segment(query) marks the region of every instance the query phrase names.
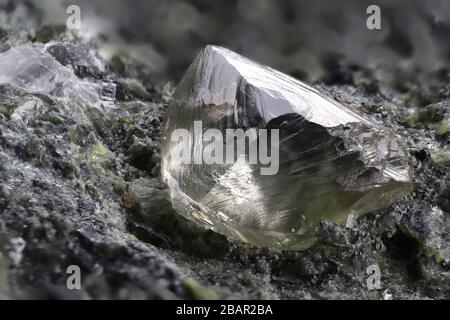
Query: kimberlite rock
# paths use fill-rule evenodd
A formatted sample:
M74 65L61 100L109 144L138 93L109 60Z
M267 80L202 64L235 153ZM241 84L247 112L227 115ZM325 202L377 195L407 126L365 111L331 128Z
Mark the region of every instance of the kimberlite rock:
M359 110L339 103L320 91L276 70L260 65L222 47L207 46L195 59L174 92L173 99L168 109L162 152L162 175L170 189L173 206L181 215L205 227L233 238L257 245L295 250L305 249L315 242L316 227L324 219L341 225L360 215L387 207L411 190L411 178L407 155L399 140L391 130L373 121Z

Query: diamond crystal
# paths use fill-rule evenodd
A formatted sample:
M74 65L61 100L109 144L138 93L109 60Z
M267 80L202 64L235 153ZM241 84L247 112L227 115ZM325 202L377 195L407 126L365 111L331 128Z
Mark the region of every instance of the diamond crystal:
M318 90L271 68L257 64L229 50L214 46L208 46L198 54L174 92L173 99L168 109L162 151L162 177L169 186L174 209L183 216L205 227L233 238L258 245L283 249L300 250L311 246L316 240L315 230L320 221L327 220L344 225L349 218L386 207L411 190L411 179L407 156L398 139L391 130L373 121L361 112L339 103ZM277 128L279 142L270 153L277 152L278 160L276 174L261 175L261 168L268 166L249 162L249 151L256 142L248 141L247 148L235 149L237 162L216 162L209 164L201 161L204 156L204 147L212 142L203 135L209 129L216 129L225 136L229 129L254 130L258 132L264 129L273 134ZM193 162L185 163L173 156L186 149ZM186 139L172 139L178 128L190 134ZM230 139L223 138L223 153Z

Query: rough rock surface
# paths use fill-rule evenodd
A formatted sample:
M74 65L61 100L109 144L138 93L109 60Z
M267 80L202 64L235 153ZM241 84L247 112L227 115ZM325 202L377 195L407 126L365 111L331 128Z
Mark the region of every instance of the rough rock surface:
M155 64L141 59L131 42L128 48L134 54L119 52L104 59L97 56L118 39L109 34L97 36L96 40L65 30L64 20L51 24L45 17L45 5L35 1L0 1L0 51L5 53L25 42L46 43L47 52L70 73L70 77L98 83L113 82L115 91L107 91L112 107L94 106L76 96L68 97L33 91L6 83L0 85L0 296L9 298L26 297L83 298L274 298L289 299L396 298L450 298L449 248L450 244L450 205L448 105L449 101L448 19L419 18L409 11L421 5L405 6L404 15L410 17L404 26L425 25L420 44L412 41L416 34L406 32L402 25L388 19L391 24L378 40L375 54L380 60L393 62L391 66L376 68L343 51L336 55L320 56L321 47L306 35L304 43L279 43L279 32L298 32L300 26L313 25L314 15L303 21L294 9L284 12L273 3L248 12L250 2L219 1L220 5L214 9L205 1L178 2L174 6L162 5L161 10L184 29L156 28L157 19L138 20L133 16L125 16L120 23L134 27L116 32L125 38L148 39L147 27L158 50L146 47L147 57L154 57ZM345 228L325 220L316 229L319 244L301 253L255 248L200 228L173 213L166 188L159 180L160 129L172 89L161 85L163 79L177 80L176 75L184 71L193 56L182 54L204 46L204 41L215 42L237 32L238 43L222 43L253 58L259 51L266 63L304 79L319 80L316 84L338 100L365 110L373 118L392 128L407 145L413 180L413 192L388 208L349 222ZM68 291L66 285L66 267L73 264L80 265L82 272L82 290ZM353 24L335 24L336 20L327 18L328 24L316 30L332 28L331 37L357 30ZM367 290L368 268L377 264L381 272L381 289ZM406 71L400 67L406 58L422 66L434 61L432 70L412 68ZM437 15L446 13L443 3L432 13L427 9L413 11ZM227 21L222 12L229 12L231 17L244 16L243 22ZM300 56L301 52L312 53L312 61ZM275 49L270 51L254 43L263 43ZM290 59L282 60L276 52L288 54ZM128 21L151 21L149 26ZM216 21L213 28L204 28L210 21ZM299 69L298 65L308 65L307 71ZM305 35L312 33L305 27Z

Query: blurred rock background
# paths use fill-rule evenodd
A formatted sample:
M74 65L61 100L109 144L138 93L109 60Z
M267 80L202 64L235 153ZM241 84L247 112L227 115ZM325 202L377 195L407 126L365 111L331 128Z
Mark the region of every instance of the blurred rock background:
M372 69L378 69L376 77L393 81L402 76L406 77L422 73L437 72L447 67L450 57L449 39L450 31L450 2L436 0L422 1L418 0L374 1L290 0L279 1L263 0L219 0L214 2L203 0L134 1L132 5L122 0L113 0L108 2L84 0L70 1L38 0L29 3L40 12L26 19L26 14L18 12L12 21L22 28L40 25L64 25L67 18L65 11L70 4L77 4L81 8L83 32L87 35L101 37L105 46L103 53L107 56L124 47L136 54L148 64L156 74L161 74L174 81L178 80L198 50L208 44L222 45L260 62L274 67L288 73L294 73L313 81L325 76L334 63L346 63ZM382 19L381 30L370 30L366 28L366 8L372 4L380 5Z

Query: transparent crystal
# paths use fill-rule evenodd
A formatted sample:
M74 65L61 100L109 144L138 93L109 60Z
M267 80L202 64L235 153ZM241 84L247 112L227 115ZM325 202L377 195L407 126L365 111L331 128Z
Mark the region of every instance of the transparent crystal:
M63 97L77 100L95 106L99 106L103 102L108 102L109 99L102 94L103 91L110 90L111 84L107 83L95 83L79 79L69 67L65 67L46 51L45 45L37 44L23 44L0 54L0 83L7 83L33 93L44 93L59 97Z
M365 115L335 101L316 89L271 68L260 65L224 48L208 46L198 54L174 92L173 100L168 108L162 152L162 176L169 187L174 208L183 216L203 226L236 239L262 246L299 250L309 247L315 240L315 228L323 218L344 225L348 218L386 207L411 190L411 179L407 156L392 131L374 123ZM239 161L233 164L184 164L173 159L172 152L181 147L188 148L193 143L193 159L204 149L194 147L199 144L203 146L207 143L193 133L190 141L173 142L171 136L175 129L183 128L192 133L194 129L194 121L202 121L202 132L208 129L219 129L222 133L227 129L279 129L280 142L278 148L280 161L278 173L274 175L261 175L260 164L251 164L247 161ZM248 147L239 159L248 159Z

